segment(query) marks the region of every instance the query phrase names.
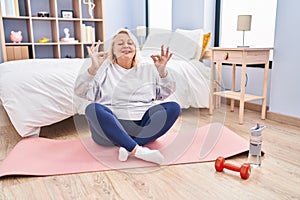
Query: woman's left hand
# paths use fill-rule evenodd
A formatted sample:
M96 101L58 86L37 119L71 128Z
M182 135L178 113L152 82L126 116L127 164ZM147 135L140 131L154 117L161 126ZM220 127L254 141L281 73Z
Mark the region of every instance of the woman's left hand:
M153 60L156 67L158 71L160 76L163 78L167 76L167 72L166 67L167 62L169 61L172 56L172 53L169 53L169 46L166 50L166 52L164 51L164 47L162 44L161 49L161 55L152 55L151 57Z

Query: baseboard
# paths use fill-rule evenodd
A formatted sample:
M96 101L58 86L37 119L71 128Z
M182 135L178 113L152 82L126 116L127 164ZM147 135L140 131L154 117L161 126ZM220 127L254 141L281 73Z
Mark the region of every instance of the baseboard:
M267 112L267 119L268 119L279 122L286 124L295 126L300 127L300 118L290 116L282 114L272 112L268 111Z
M274 121L279 122L290 125L300 127L300 118L290 116L281 114L268 111L269 109L268 105L267 108L266 118ZM244 108L250 110L254 111L261 112L261 106L262 105L249 102L245 102ZM239 107L239 101L235 101L235 107ZM230 104L230 100L226 99L228 101L226 102L229 106Z

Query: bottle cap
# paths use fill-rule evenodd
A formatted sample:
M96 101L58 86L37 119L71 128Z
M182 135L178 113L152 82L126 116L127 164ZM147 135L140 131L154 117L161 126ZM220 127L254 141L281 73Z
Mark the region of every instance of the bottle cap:
M261 131L267 127L262 125L257 124L257 126L251 128L251 134L255 136L261 136L262 135Z

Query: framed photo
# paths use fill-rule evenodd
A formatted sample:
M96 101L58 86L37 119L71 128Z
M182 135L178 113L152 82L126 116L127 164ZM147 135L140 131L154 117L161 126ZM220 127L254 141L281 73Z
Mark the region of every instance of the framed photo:
M74 18L74 14L73 10L61 10L61 17L64 18Z

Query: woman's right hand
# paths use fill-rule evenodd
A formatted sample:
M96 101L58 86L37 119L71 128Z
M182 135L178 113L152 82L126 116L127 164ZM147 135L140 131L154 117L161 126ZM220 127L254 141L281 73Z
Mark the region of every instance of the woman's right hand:
M92 65L89 67L88 72L92 75L96 75L97 72L100 67L106 58L108 57L108 53L106 52L100 51L102 52L98 52L99 47L101 43L99 40L98 42L94 43L94 41L90 47L88 45L87 49L88 53L92 60Z

